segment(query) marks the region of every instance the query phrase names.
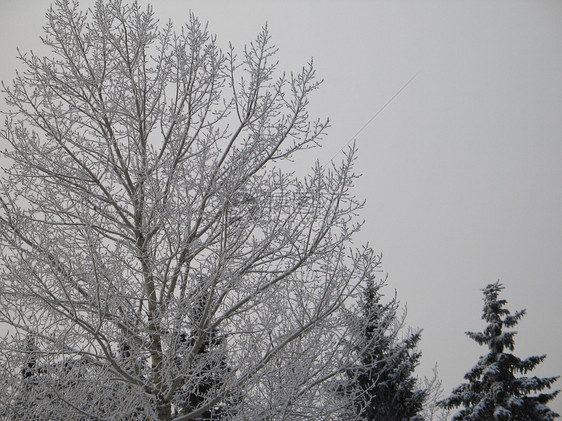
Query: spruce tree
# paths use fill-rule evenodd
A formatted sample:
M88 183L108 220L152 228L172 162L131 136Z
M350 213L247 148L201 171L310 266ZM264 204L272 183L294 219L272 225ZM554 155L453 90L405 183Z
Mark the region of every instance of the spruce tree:
M211 329L203 325L205 306L208 301L209 292L203 289L192 311L192 318L193 328L190 334L181 333L178 338L179 345L177 354L174 362L178 369L178 377L183 377L183 385L176 394L174 400L175 411L173 415L177 417L191 413L194 409L198 408L216 395L217 389L224 387L227 376L231 371L227 361L226 342L225 336L220 334L219 329ZM236 407L240 404L241 396L237 393L230 394L197 416L193 420L198 421L225 420L236 414ZM194 355L193 360L197 363L191 364L196 370L186 371L186 361L191 353Z
M347 399L347 416L357 420L383 421L422 420L421 414L427 391L417 387L417 379L412 374L422 354L416 348L421 336L421 331L409 334L402 341L398 337L403 320L397 314L399 306L396 296L387 304L382 304L379 290L383 284L369 282L364 290L360 315L352 318L354 338L349 342L358 361L346 372L346 380L337 385L336 389L339 395Z
M488 323L483 332L466 332L467 335L481 345L488 345L489 353L481 357L476 365L464 376L468 381L453 390L452 395L440 402L443 407L448 408L465 407L453 417L453 421L465 420L482 421L496 420L507 421L543 421L552 420L559 416L545 405L557 395L558 391L550 393L541 393L544 389L549 389L552 383L556 381L557 377L540 378L536 377L517 376L518 373L525 374L533 369L545 359L546 355L530 357L522 360L508 351L514 351L514 339L515 331L504 331L504 327L510 328L516 325L525 313L525 309L512 314L504 307L507 301L498 298L499 293L504 287L499 281L484 288L484 306L482 318Z
M223 386L226 373L230 370L226 362L223 351L223 338L219 337L217 331L213 330L210 334L206 335L202 345L198 348L195 359L201 360L198 372L186 373L193 381L185 381L185 386L179 390L175 398L175 405L177 409L175 416L186 415L192 411L207 400L211 398L216 388ZM208 409L193 420L199 421L216 420L227 419L230 408L235 403L226 397L221 403ZM196 341L195 333L189 338L184 333L180 337L180 342L186 345L186 349L191 349ZM183 354L184 358L188 354Z

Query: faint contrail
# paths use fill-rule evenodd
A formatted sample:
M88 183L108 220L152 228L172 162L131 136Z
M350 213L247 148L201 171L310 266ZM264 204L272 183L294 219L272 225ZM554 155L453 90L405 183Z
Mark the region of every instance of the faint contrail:
M334 156L327 162L332 162L335 157L346 147L354 140L355 140L358 135L378 116L397 96L416 78L419 73L417 73L407 81L388 101L368 120L349 140L345 145L341 147L339 151L334 154Z

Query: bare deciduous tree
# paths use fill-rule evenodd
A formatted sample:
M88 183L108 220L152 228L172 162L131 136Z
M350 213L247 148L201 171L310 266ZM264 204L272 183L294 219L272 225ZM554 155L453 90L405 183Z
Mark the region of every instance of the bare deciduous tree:
M0 343L3 370L2 413L23 419L42 417L53 419L199 419L218 408L232 405L229 418L274 419L282 417L327 418L329 409L320 392L323 382L338 372L341 306L360 282L373 277L380 260L370 249L351 250L350 239L359 226L353 219L361 205L351 193L353 148L338 165L315 166L301 179L282 169L295 153L317 145L328 123L310 120L307 110L309 95L319 86L311 63L295 74L279 74L267 28L238 57L232 47L223 52L195 16L177 33L170 24L160 27L150 8L98 1L94 9L83 13L74 2L59 0L47 14L44 42L52 54L44 58L28 52L20 57L26 69L4 91L9 108L2 135L10 165L0 186L0 322L10 330ZM184 398L205 389L197 400ZM220 368L220 381L208 382ZM249 399L235 399L241 389Z

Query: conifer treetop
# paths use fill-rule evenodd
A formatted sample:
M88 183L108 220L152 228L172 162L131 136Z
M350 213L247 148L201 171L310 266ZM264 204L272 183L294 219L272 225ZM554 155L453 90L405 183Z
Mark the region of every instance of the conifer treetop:
M550 377L542 378L524 376L546 358L546 355L534 356L522 360L509 351L513 351L515 331L505 332L504 328L514 327L525 314L525 309L512 314L505 306L507 301L499 298L499 294L505 287L498 281L483 288L484 298L483 319L488 323L483 332L466 332L467 335L479 344L488 346L489 351L487 355L480 357L479 361L464 377L469 381L455 388L450 396L438 404L449 409L461 406L465 407L453 417L453 421L465 420L482 421L494 420L507 421L517 420L550 421L558 417L558 414L550 410L546 404L556 396L559 391L546 392L559 377Z

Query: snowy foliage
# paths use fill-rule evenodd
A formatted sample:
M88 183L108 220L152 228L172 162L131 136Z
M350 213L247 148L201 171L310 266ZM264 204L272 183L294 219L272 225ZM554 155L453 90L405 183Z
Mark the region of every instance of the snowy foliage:
M514 336L516 332L504 332L503 327L514 327L526 312L520 310L512 315L504 307L507 301L498 299L499 292L504 288L498 281L484 288L484 301L483 318L488 324L482 333L467 332L467 335L480 344L489 346L489 353L480 358L478 362L465 376L468 381L453 390L452 395L439 403L446 408L464 407L454 416L452 420L464 420L485 421L490 420L507 421L549 421L559 416L544 405L556 396L558 392L542 393L543 390L548 389L556 381L557 377L544 378L516 376L518 374L524 374L534 369L546 356L533 356L523 360L505 350L514 351Z
M353 314L350 318L352 336L348 343L352 350L353 364L346 372L346 378L335 386L336 393L343 398L345 419L356 420L423 420L421 413L429 390L418 388L418 379L412 376L421 354L416 348L422 332L409 333L404 339L399 338L404 320L397 313L399 306L395 296L388 304L381 304L382 295L379 290L385 282L376 283L370 281L364 289L360 314Z
M223 52L195 16L178 31L158 23L151 8L114 0L96 3L95 9L83 12L74 1L58 0L48 13L43 41L52 53L45 58L30 52L20 56L24 69L4 91L9 110L1 136L7 147L3 156L11 162L0 185L0 322L9 332L0 342L0 413L11 419L203 420L208 418L261 420L290 419L331 419L335 410L326 397L326 381L339 374L346 359L344 303L355 295L357 286L373 278L380 259L368 248L352 249L351 238L359 228L355 215L363 204L352 195L354 148L349 149L340 163L313 166L304 178L282 170L298 152L318 145L329 123L310 119L307 109L310 95L320 86L311 63L296 73L280 73L267 28L238 55L232 47ZM418 339L414 336L387 356L407 379L418 358L408 352Z

